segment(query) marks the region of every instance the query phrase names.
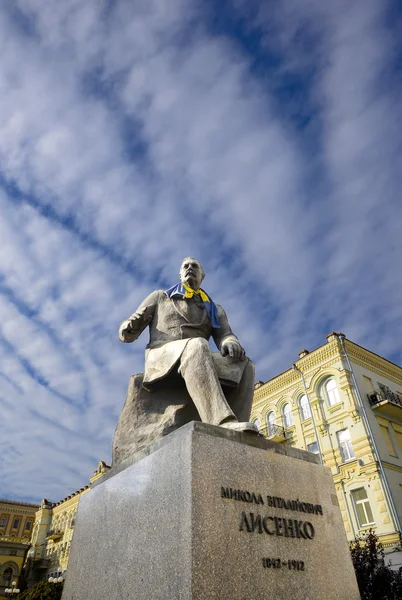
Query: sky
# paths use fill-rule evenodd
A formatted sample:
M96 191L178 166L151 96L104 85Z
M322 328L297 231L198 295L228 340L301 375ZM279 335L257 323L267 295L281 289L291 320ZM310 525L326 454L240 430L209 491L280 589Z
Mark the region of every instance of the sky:
M101 459L110 464L112 439L131 373L142 372L147 333L134 344L120 344L116 330L153 289L166 289L177 282L180 262L187 255L198 257L207 272L203 288L226 309L232 328L256 365L256 379L265 381L291 366L301 348L315 349L332 330L402 365L402 139L401 66L402 13L396 0L263 0L146 0L17 0L0 4L0 496L4 498L39 502L44 497L56 502L86 484Z

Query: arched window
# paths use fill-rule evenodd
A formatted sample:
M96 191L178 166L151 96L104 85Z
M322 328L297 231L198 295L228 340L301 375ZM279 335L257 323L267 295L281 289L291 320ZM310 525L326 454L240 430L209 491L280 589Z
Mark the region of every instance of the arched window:
M284 427L287 428L292 426L293 424L293 416L291 407L292 406L288 403L284 405L283 410L282 412L283 416Z
M13 571L12 567L7 567L4 571L2 577L1 585L5 587L9 587L11 585L11 581L13 577Z
M261 422L259 418L257 418L253 420L253 422L257 427L260 431L261 427Z
M339 392L336 383L335 379L331 378L325 382L324 387L327 400L329 405L331 406L335 404L340 402Z
M303 394L300 398L299 402L301 413L301 421L311 418L311 412L309 403L308 398L306 394Z
M268 436L273 435L275 432L276 420L276 416L274 411L270 411L267 416L266 420L267 424Z

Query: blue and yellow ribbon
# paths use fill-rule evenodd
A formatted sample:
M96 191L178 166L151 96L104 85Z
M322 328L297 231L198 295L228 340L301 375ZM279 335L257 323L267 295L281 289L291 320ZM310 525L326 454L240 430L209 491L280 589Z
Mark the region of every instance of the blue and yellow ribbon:
M203 302L207 313L212 323L212 327L216 328L220 328L217 308L215 304L205 291L200 288L199 290L195 290L185 284L179 283L164 291L169 298L171 298L176 295L187 298L191 298L195 295L199 295Z

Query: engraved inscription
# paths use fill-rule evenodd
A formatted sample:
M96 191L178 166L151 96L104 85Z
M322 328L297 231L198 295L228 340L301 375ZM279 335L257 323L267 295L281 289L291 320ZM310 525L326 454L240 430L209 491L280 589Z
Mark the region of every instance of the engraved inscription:
M323 510L321 505L300 501L298 498L294 500L287 500L281 497L266 495L266 504L271 507L301 512L310 514L323 515ZM251 492L250 491L221 486L221 498L230 499L260 505L265 505L264 499L261 493Z
M289 570L301 571L305 571L305 565L304 561L300 560L290 560L292 559L284 560L278 558L262 557L262 566L265 568L270 568L277 569L286 568Z
M315 535L315 530L312 523L295 519L287 519L268 515L264 517L258 514L250 513L243 511L241 515L239 530L251 533L261 533L265 532L266 534L280 536L303 539L313 539Z
M311 515L314 522L318 515L323 516L323 510L321 505L300 501L299 498L292 500L286 499L278 496L266 495L253 491L230 487L221 486L221 498L227 500L233 500L250 504L251 511L242 510L239 520L238 531L248 533L265 534L269 536L291 538L303 540L313 540L315 536L315 528L312 522L308 519L307 515ZM305 564L303 560L286 558L263 556L262 561L263 568L267 569L292 571L301 573L305 571ZM306 515L289 515L285 517L272 514L272 509L278 509L306 513ZM264 506L269 513L259 514L259 510Z

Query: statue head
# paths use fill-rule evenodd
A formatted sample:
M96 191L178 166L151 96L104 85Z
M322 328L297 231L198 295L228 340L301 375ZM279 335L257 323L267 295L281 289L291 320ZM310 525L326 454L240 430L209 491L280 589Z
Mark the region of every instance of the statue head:
M193 289L199 289L202 282L205 276L205 273L202 264L197 260L192 257L186 257L182 262L180 269L180 277L181 283L184 283Z

